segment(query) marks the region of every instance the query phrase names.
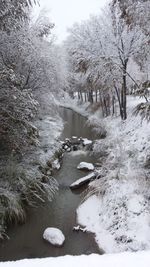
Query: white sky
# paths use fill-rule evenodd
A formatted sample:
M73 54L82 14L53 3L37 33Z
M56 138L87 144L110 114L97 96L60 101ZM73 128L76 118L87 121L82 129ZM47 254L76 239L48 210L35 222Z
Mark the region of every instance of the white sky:
M80 22L82 20L88 19L91 14L95 14L99 12L100 12L101 8L104 7L108 0L40 0L40 8L36 7L35 10L35 14L38 14L39 10L44 8L45 9L49 11L49 14L51 21L55 23L55 30L53 31L57 37L58 41L59 42L60 42L66 38L67 34L67 28L72 26L72 24L76 22Z

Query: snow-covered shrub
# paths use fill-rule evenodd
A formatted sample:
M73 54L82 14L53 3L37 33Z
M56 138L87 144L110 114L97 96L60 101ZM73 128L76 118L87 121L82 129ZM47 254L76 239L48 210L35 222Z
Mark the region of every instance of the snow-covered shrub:
M21 90L20 86L20 82L13 69L5 69L2 71L0 71L1 80L0 81L0 85L3 90L1 91L0 100L1 104L0 109L0 122L1 126L0 133L0 141L4 149L11 151L15 151L20 152L30 143L31 139L30 139L33 135L31 137L31 128L33 128L29 122L32 120L37 110L38 104L33 97L33 95L30 89Z
M45 202L45 201L47 198L50 202L52 199L54 194L58 188L58 185L56 181L53 177L46 176L38 177L33 177L33 175L25 174L23 172L19 178L19 189L21 193L21 199L26 203L31 206L34 205L32 206L36 205L36 201L38 200L41 202Z
M5 225L11 222L24 222L26 217L25 208L26 205L31 206L35 206L41 202L45 202L46 199L51 201L58 188L58 184L54 178L50 176L45 176L40 172L28 172L23 168L18 166L18 162L17 162L11 158L7 163L8 164L5 168L1 168L0 174L2 181L1 180L0 197L0 223L1 227L0 231L0 235L3 236L5 232Z
M98 117L94 115L95 116L91 116L88 120L88 122L87 122L89 126L92 126L92 130L96 133L99 138L105 138L107 134L107 132L103 123L101 122L100 124Z
M19 193L18 194L15 192L11 191L1 188L0 193L0 200L2 213L1 216L1 220L3 220L4 219L6 223L13 222L24 222L25 218L25 212L23 208L22 203L21 204Z
M144 102L146 103L141 103L137 105L138 106L134 109L134 113L133 114L137 116L137 115L141 115L140 116L142 120L147 120L147 122L150 122L150 102Z

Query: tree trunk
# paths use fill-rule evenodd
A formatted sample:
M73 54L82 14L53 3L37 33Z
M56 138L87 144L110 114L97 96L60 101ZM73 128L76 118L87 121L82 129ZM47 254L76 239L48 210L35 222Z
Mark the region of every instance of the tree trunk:
M101 96L101 90L99 88L99 97L100 103L102 99Z
M110 95L108 93L107 98L107 115L108 117L111 113L110 104Z
M90 90L89 93L89 102L92 103L93 103L93 90Z
M108 116L107 103L106 97L104 97L104 100L103 100L105 112L103 113L105 113L105 117L107 117Z
M96 104L98 102L97 91L96 89L95 93L96 97Z
M80 93L78 89L78 100L80 100Z
M122 119L125 120L127 119L127 96L126 98L127 92L127 83L126 78L127 68L127 64L128 60L125 60L124 64L123 65L123 80L122 84L121 97L122 114Z
M119 105L120 113L121 119L123 119L122 105L119 92L118 88L115 86L117 85L114 86L116 93Z
M80 97L82 103L83 101L82 90L81 92L80 90Z
M116 114L115 113L115 96L113 94L112 99L112 115Z
M103 118L105 115L104 110L102 97L101 94L100 95L99 93L100 102L102 110L102 112ZM100 91L98 92L100 93Z
M123 79L122 92L122 104L123 116L123 120L126 120L127 118L127 104L126 95L127 91L126 78L126 71L123 75Z

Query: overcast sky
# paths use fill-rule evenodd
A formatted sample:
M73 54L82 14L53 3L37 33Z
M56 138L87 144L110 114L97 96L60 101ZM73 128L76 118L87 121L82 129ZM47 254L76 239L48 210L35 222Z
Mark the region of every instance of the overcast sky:
M73 23L82 21L81 20L89 19L90 14L97 14L105 5L108 1L109 0L40 0L40 8L36 7L35 12L36 16L38 14L40 9L45 9L49 11L49 15L51 20L55 23L55 29L54 33L56 34L58 41L59 42L60 42L66 38L67 34L67 28L72 26Z

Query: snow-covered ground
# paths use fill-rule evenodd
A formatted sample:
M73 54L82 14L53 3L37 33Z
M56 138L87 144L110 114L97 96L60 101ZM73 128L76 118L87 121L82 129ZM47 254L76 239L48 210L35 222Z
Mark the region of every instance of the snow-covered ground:
M36 154L35 156L41 164L46 164L46 162L47 160L52 158L55 152L60 146L59 142L58 141L60 135L61 135L63 128L63 122L61 118L57 115L58 116L46 116L41 119L43 120L37 120L36 122L36 126L39 130L39 137L40 135L39 145L40 146L36 147ZM55 161L54 165L56 163ZM59 165L57 164L56 164L57 166Z
M148 251L149 252L145 252L129 253L129 252L118 254L109 254L101 256L99 255L94 254L87 256L83 255L79 256L68 256L53 258L37 259L29 260L27 259L15 262L12 262L0 263L0 267L53 267L65 267L69 266L76 267L125 267L149 267L150 265L150 252Z
M102 178L90 183L91 192L89 196L77 210L78 223L84 226L89 231L95 233L95 238L100 248L104 249L106 253L120 252L128 250L131 251L146 250L150 249L150 183L148 177L150 177L150 169L145 168L150 152L150 125L145 121L142 122L140 117L133 116L133 108L143 100L138 97L129 96L128 99L128 119L124 122L121 121L119 116L102 119L99 109L92 114L91 109L87 107L87 104L82 105L78 105L74 99L71 104L71 108L80 113L88 116L90 124L98 131L104 126L108 134L106 138L97 140L94 146L94 151L100 159L102 166L99 170Z

